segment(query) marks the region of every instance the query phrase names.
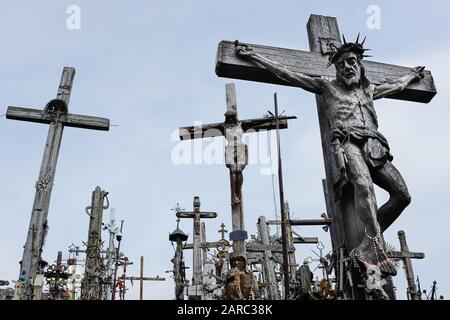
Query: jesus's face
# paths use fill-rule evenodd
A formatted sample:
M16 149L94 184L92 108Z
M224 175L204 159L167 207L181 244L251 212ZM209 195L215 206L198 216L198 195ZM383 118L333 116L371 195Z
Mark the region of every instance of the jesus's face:
M357 54L351 52L343 53L335 63L337 77L338 81L342 82L348 87L353 87L357 85L360 81L361 77L361 69Z

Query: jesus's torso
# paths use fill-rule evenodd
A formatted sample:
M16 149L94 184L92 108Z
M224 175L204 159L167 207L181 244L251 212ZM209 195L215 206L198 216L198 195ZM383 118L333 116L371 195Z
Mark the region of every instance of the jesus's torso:
M326 111L327 117L330 123L331 130L338 128L346 133L351 134L355 132L363 136L369 136L378 131L378 122L376 113L373 104L373 85L369 85L367 88L357 87L349 89L342 85L337 81L325 81L324 82L325 89L321 95Z

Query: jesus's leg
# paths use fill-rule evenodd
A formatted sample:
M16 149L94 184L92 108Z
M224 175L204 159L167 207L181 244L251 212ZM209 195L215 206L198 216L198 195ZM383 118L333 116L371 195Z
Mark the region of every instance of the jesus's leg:
M349 183L353 184L354 192L355 210L364 227L365 235L359 244L352 252L360 262L366 266L371 265L377 265L384 275L395 275L396 271L394 266L387 258L382 241L380 241L381 229L377 219L377 207L373 183L370 170L363 157L360 147L350 142L346 142L343 146L347 160L347 172Z
M368 167L362 155L360 147L351 142L346 142L343 146L347 160L346 169L349 183L353 185L354 193L354 201L355 211L367 234L373 237L377 235L380 231L377 218L377 207L372 178Z
M377 214L377 218L382 232L384 232L399 216L402 212L411 202L411 198L404 180L400 173L392 163L388 161L385 165L373 170L372 174L374 183L386 191L390 194L390 198L387 203L380 207Z

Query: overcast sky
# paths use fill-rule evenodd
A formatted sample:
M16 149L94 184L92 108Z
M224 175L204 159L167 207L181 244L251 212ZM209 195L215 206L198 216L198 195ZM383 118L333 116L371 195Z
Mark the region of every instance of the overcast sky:
M67 246L87 240L88 219L83 209L90 204L91 193L97 185L110 192L111 206L116 208L117 220L125 220L122 250L136 264L129 268L129 275L138 274L139 256L145 256L145 276L166 276L166 282L145 283L145 299L173 299L173 281L165 271L172 268L170 261L174 252L167 236L177 225L172 209L178 202L183 208L192 209L193 196L200 196L202 209L219 213L217 219L206 221L207 239L216 242L221 222L231 229L228 170L223 164L209 165L205 164L177 165L172 161L171 152L180 143L172 139L178 127L192 125L194 121L221 122L226 109L225 83L236 83L238 111L241 119L262 116L273 104L273 92L278 92L280 108L299 117L282 134L285 194L295 218L318 218L325 209L321 180L325 176L314 95L295 88L219 78L214 73L217 44L222 40L234 40L288 48L308 50L306 24L311 13L337 17L341 31L351 40L359 33L367 37L366 46L372 49L373 60L409 66L426 65L435 78L438 94L429 105L393 100L376 101L381 131L389 140L396 165L404 176L413 199L412 203L385 234L386 240L398 248L397 230L405 230L410 250L426 252L426 259L413 262L416 275L420 276L423 289L429 290L434 279L438 282L438 293L450 298L448 244L450 240L448 208L450 178L448 140L450 133L450 88L448 83L450 47L447 22L450 5L445 1L372 1L225 1L62 1L22 1L0 0L0 115L4 114L8 105L41 108L55 96L63 66L71 66L77 69L69 110L74 113L110 118L112 125L110 132L65 128L49 213L49 231L42 257L53 262L59 249L67 253ZM47 125L13 121L0 116L0 219L0 279L13 280L17 278L31 212L37 178L48 129ZM255 233L257 219L261 214L274 219L271 175L264 174L264 156L260 162L245 168L244 197L245 223L249 233ZM81 10L81 29L67 29L67 7L76 4ZM377 5L381 10L381 29L369 29L367 7ZM329 234L315 227L298 230L304 236L319 236L330 251ZM399 297L405 297L406 284L403 271L395 279ZM313 246L297 247L297 262L312 255ZM250 150L267 141L267 134L253 135ZM180 227L192 235L192 220L183 220ZM129 299L138 297L137 283L128 293ZM387 195L378 189L377 198L380 203L387 199ZM187 253L186 264L191 266L191 254ZM213 143L223 144L223 138L216 138Z

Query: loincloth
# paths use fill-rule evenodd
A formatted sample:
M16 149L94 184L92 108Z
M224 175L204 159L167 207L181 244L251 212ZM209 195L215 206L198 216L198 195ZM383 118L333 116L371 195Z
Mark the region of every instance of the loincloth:
M332 142L331 147L331 166L333 187L335 195L335 201L339 201L342 194L342 189L348 182L346 164L347 160L343 145L348 142L356 144L360 149L366 164L370 170L384 165L388 161L392 161L393 159L387 139L380 133L376 130L357 127L345 130L339 129L332 130L331 139Z

